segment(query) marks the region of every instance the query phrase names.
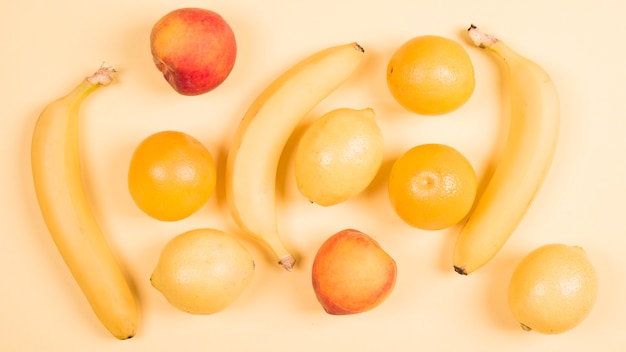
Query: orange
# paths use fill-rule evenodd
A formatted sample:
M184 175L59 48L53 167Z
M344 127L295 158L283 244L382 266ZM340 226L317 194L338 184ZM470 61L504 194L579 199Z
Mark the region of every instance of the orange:
M578 326L588 315L594 306L598 293L598 279L596 271L582 247L559 244L547 244L536 249L524 257L515 270L511 278L508 295L508 304L513 316L521 325L524 330L532 330L546 334L559 334Z
M164 221L176 221L190 216L206 203L213 193L216 185L216 167L212 156L206 147L193 137L182 132L174 131L163 131L151 135L144 139L136 148L132 156L128 173L128 187L133 200L142 211L153 218Z
M395 51L388 64L387 73L387 82L389 90L395 99L406 109L415 113L426 115L440 115L456 110L468 101L474 91L475 83L473 65L465 49L458 42L439 36L430 35L416 37L406 42Z
M442 144L424 144L412 148L406 152L395 161L390 172L388 183L389 198L394 209L400 218L413 227L428 230L440 230L459 223L469 212L475 200L477 189L477 177L471 164L460 152L449 146Z

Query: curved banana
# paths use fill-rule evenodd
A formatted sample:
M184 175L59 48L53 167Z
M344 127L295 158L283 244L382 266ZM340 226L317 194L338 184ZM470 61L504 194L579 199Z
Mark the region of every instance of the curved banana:
M83 186L79 156L79 109L84 99L99 87L110 84L113 69L103 67L94 74L84 80L66 96L47 105L40 115L36 123L32 139L31 152L31 164L36 194L44 220L53 239L65 262L98 318L107 329L118 339L128 339L135 335L138 317L137 310L133 295L89 206Z
M511 111L509 131L501 159L486 188L461 231L455 245L454 254L454 270L460 274L467 275L484 265L496 255L522 220L544 181L551 165L559 134L560 114L559 100L553 81L541 66L521 56L495 37L481 32L473 25L469 29L469 34L477 46L489 49L500 57L508 67L509 74Z
M364 56L364 50L356 42L328 48L312 55L289 69L268 86L251 105L238 126L227 159L225 183L227 200L234 219L245 232L267 244L280 264L287 270L291 270L295 263L295 259L284 246L278 233L276 214L276 175L281 154L285 145L295 128L303 117L322 100L342 84L354 72Z

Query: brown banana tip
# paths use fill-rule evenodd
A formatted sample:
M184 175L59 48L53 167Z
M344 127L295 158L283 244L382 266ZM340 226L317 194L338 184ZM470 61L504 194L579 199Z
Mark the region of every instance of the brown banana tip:
M456 271L458 274L466 276L467 274L467 272L463 268L456 266L454 266L455 273Z

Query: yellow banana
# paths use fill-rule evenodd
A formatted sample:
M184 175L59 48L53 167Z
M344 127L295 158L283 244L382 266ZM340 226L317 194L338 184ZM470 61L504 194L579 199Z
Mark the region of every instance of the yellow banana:
M138 315L134 297L118 264L88 204L82 181L79 150L79 109L84 99L99 87L110 84L113 69L102 67L93 75L85 79L65 97L58 99L47 105L38 118L33 133L31 149L31 164L36 194L45 223L65 262L98 318L107 329L118 339L128 339L135 335L137 325Z
M534 62L520 55L494 36L482 33L473 24L469 30L470 36L477 46L489 49L501 58L507 64L509 76L511 112L508 136L500 161L485 190L461 231L456 242L454 252L454 267L456 272L467 275L486 264L498 253L522 220L543 183L551 165L559 134L560 114L559 100L553 81L543 68Z
M314 54L295 65L280 76L265 89L251 105L238 126L227 158L226 175L226 196L233 218L245 232L267 244L280 264L287 270L292 270L296 260L285 247L278 233L276 214L276 174L281 154L287 141L302 118L322 100L342 84L354 72L364 56L364 50L356 42L328 48Z

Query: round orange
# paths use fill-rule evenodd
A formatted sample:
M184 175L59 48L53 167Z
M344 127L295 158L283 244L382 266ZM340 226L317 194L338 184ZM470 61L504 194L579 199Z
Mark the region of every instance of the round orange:
M392 95L404 108L415 113L426 115L441 115L457 109L467 102L473 93L475 85L474 68L469 56L464 48L457 42L447 38L431 35L416 37L406 42L395 51L388 64L387 73L387 84Z
M460 152L449 146L441 144L424 144L412 148L395 161L390 172L388 183L389 198L394 209L400 218L413 227L428 230L440 230L459 223L469 212L473 205L477 190L477 177L471 164Z
M216 181L216 168L214 160L207 148L195 138L185 133L176 131L163 131L151 135L144 139L136 148L132 156L128 173L128 185L131 196L138 207L146 214L156 219L164 221L176 221L187 217L199 210L208 200L214 192Z

